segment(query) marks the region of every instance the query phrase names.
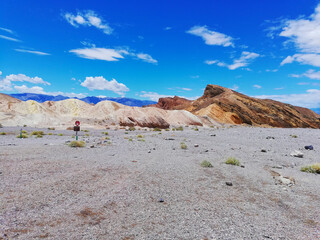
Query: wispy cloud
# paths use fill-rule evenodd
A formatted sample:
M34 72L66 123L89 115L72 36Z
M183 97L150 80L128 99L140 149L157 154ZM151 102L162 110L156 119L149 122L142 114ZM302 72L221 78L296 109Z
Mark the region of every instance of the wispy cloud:
M255 88L260 89L263 87L261 86L256 84L252 86Z
M13 49L16 51L25 53L29 53L39 55L51 55L51 54L39 51L30 50L20 49Z
M0 78L0 90L3 91L12 91L14 86L16 86L12 83L17 82L26 82L30 83L35 84L52 85L50 83L45 81L41 78L36 76L37 77L31 77L27 76L24 74L11 74L3 78L1 77L2 73L1 71Z
M305 77L315 80L320 80L320 71L316 71L312 69L311 69L306 72L302 74L291 74L288 76L292 77L297 78Z
M17 42L21 42L21 41L15 38L10 37L2 35L0 35L0 38L11 41Z
M149 54L139 53L140 54L136 54L137 58L141 59L143 61L150 63L157 64L158 62L158 61L152 58Z
M99 76L101 77L86 77L85 81L81 83L81 86L85 87L92 91L93 90L106 90L114 92L122 96L126 95L125 94L125 92L129 91L129 88L122 83L117 82L115 79L113 79L109 81L104 78L105 77Z
M292 104L292 105L304 107L309 108L319 108L320 106L320 90L316 89L310 89L305 92L306 93L297 94L293 94L273 95L262 95L256 96L254 97L265 99L271 99L282 102Z
M14 33L12 30L5 28L0 27L0 30L4 31L11 34L15 34Z
M232 64L227 64L223 62L216 60L206 60L205 63L209 65L215 64L221 67L226 67L230 69L230 70L234 70L241 67L245 67L249 65L252 61L260 56L261 55L253 52L249 52L243 51L239 59L235 59Z
M217 31L212 31L207 28L207 26L195 26L193 27L186 32L188 33L197 36L201 37L204 40L207 45L216 45L225 47L234 46L233 39L233 38L229 36L222 33L216 32Z
M87 48L75 49L68 51L75 54L79 57L83 58L96 60L113 61L118 61L125 58L125 56L129 56L135 58L133 59L138 59L148 63L157 64L158 62L156 59L152 58L152 56L148 54L142 53L140 53L136 54L133 50L127 49L115 49L99 48L94 47L90 48Z
M98 16L95 12L91 10L86 10L88 11L78 12L76 14L68 13L68 12L63 14L64 18L73 26L76 27L83 26L94 27L98 29L103 31L105 34L110 35L113 31L113 30L109 25L109 24L105 22L103 18Z
M172 29L172 27L166 27L163 29L167 31Z
M289 56L284 59L281 63L280 65L282 66L286 64L289 64L294 62L298 62L305 65L310 65L318 67L320 67L320 54L309 53L307 54L294 54L293 56Z

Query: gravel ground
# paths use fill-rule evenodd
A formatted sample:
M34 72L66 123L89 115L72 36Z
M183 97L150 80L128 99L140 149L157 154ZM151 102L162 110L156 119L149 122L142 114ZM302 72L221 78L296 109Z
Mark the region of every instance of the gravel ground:
M197 132L191 127L185 127L183 131L166 131L158 132L142 130L130 131L126 133L124 129L108 130L110 140L106 140L102 130L91 130L87 132L80 132L80 140L88 141L85 148L71 148L67 144L72 138L73 131L38 129L55 135L46 135L41 138L31 137L24 139L15 138L20 128L4 127L0 131L8 133L0 137L0 239L112 239L238 239L320 239L320 175L300 172L300 167L319 162L320 142L320 130L310 129L280 129L237 127L215 129L209 128L200 128ZM278 183L278 174L294 178L295 182L293 186ZM244 167L224 164L228 157L236 157ZM291 157L290 153L295 150L299 150L305 154L303 158ZM213 168L204 168L199 165L204 160L211 161ZM313 145L315 150L304 150L304 145ZM180 149L181 141L187 145L188 149ZM31 133L34 129L26 127L25 130ZM143 135L142 141L138 141L138 134ZM228 186L225 182L231 182L233 186ZM61 132L63 136L56 135Z

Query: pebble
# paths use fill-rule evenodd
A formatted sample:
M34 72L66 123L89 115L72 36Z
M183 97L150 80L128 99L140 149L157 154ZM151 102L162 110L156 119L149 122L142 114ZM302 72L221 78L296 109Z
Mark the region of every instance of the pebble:
M176 140L173 138L165 138L165 140Z
M160 198L158 202L163 203L164 201L164 199Z
M261 152L267 152L266 149L262 149Z
M278 165L277 166L273 166L272 168L281 169L283 169L283 167Z
M92 145L91 144L90 148L94 148L96 146Z
M216 136L216 134L211 134L213 135L209 135L212 136Z
M194 144L194 147L199 147L199 145L198 144Z
M148 153L151 153L151 150L149 150Z
M271 136L267 136L266 139L275 139L275 138Z
M241 168L245 168L245 166L243 165L240 166Z
M232 182L226 182L226 185L229 186L233 186Z
M303 158L304 155L301 151L295 150L293 152L292 151L290 155L294 157Z

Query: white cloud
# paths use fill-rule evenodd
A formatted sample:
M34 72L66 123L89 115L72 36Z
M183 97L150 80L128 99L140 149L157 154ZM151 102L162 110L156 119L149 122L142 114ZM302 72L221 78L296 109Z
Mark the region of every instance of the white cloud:
M283 65L291 63L295 61L305 65L310 65L318 67L320 67L320 54L317 54L309 53L307 54L294 54L293 56L289 56L284 59L281 63L280 65L283 66Z
M158 61L152 58L149 54L140 53L136 55L137 57L138 58L146 62L156 64L158 63Z
M263 87L261 86L256 84L252 86L255 88L260 89Z
M199 75L193 75L195 76L191 76L191 78L196 79L200 77Z
M35 84L38 84L51 85L50 83L43 80L42 78L38 77L37 76L32 78L32 77L27 76L24 74L13 74L6 76L4 80L7 80L11 82L27 82Z
M192 91L192 89L188 88L181 88L182 90L187 91Z
M296 78L307 77L311 79L318 80L320 80L320 71L316 71L311 69L306 72L302 74L291 74L288 76Z
M234 46L233 42L233 38L229 36L222 33L217 32L209 30L207 27L208 26L195 26L186 32L188 33L197 36L201 37L205 42L208 45L216 45L226 47L230 46Z
M97 15L94 11L89 10L87 11L81 12L77 12L77 14L67 13L64 14L64 18L73 26L75 27L79 27L80 25L84 26L95 27L98 29L102 30L105 34L110 35L113 31L113 29L106 23L105 23L103 19Z
M15 38L10 37L2 35L0 35L0 38L5 39L11 41L17 42L21 42L21 41Z
M0 30L7 32L11 34L15 34L14 33L12 30L5 28L0 27Z
M93 59L108 61L117 61L124 58L122 54L126 54L125 50L120 50L101 48L85 48L83 49L75 49L68 51L72 53L73 53L82 58Z
M283 90L285 88L283 87L277 87L279 88L274 88L274 90Z
M320 106L320 90L316 89L310 89L305 92L307 93L298 94L294 94L274 95L264 95L256 96L254 97L265 99L271 99L282 102L292 104L292 105L304 107L309 108L319 108Z
M235 59L232 64L229 65L223 62L216 60L208 60L204 62L209 65L215 64L221 67L226 67L230 69L230 70L234 70L238 68L247 66L256 58L260 56L259 54L252 52L243 51L239 59ZM245 69L249 71L251 69Z
M129 91L129 88L124 85L123 83L119 83L114 79L113 79L110 81L107 80L101 76L99 77L86 77L85 81L81 83L82 86L87 88L90 90L107 90L112 91L122 96L126 95L125 94L125 92Z
M163 29L167 31L172 29L172 27L166 27Z
M73 53L82 58L92 59L96 60L113 61L119 61L119 59L124 59L124 55L127 55L136 59L142 60L142 61L150 63L157 64L158 62L156 59L152 58L149 54L141 53L136 54L133 50L127 49L115 49L99 48L93 47L92 48L74 49L69 51L69 52Z
M51 54L39 51L28 50L22 49L13 49L16 51L25 53L29 53L39 55L51 55Z
M277 69L266 69L266 72L277 72L279 70Z
M235 84L234 83L233 87L230 88L230 89L235 91L239 89L239 86Z

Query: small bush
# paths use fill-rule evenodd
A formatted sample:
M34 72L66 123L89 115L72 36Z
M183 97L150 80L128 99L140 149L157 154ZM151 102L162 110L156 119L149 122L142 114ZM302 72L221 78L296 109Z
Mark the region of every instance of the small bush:
M48 135L53 135L53 133L48 133Z
M225 163L228 164L237 166L241 166L240 165L239 159L238 161L237 159L233 157L229 157L226 161Z
M110 138L109 137L105 137L106 140L110 140Z
M165 131L169 131L171 129L168 128L166 129L165 130Z
M305 166L301 168L301 171L304 172L313 173L320 174L320 163L315 163L317 164L314 164L310 166Z
M0 132L0 135L6 135L6 133L4 132Z
M137 138L144 138L144 136L139 134L138 136L137 134Z
M183 142L182 141L180 145L181 149L187 150L185 149L187 149L187 145Z
M89 132L89 130L83 130L83 132Z
M125 132L125 134L128 134L128 132Z
M110 141L108 141L107 144L110 145L113 143Z
M20 131L24 134L28 134L29 133L25 130Z
M154 128L153 131L158 131L160 132L163 131L159 128Z
M131 142L134 140L131 138L127 139Z
M293 138L298 138L298 136L296 135L289 135Z
M89 134L85 134L85 136L89 137L90 135Z
M214 166L208 161L205 160L201 162L201 166L204 167L206 167L209 168Z
M199 129L197 127L193 130L198 131L199 131Z
M22 134L20 137L20 133L18 136L17 134L17 138L28 138L28 135L26 134Z
M182 126L178 127L174 130L179 131L183 131L184 130Z
M137 129L135 127L131 127L130 126L129 131L135 131Z
M109 135L109 133L108 132L104 132L104 135Z
M176 131L176 129L174 128L172 128L172 131Z
M49 127L48 130L55 130L55 128L53 127Z
M85 146L85 142L83 141L73 141L68 145L71 147L84 147Z
M138 141L145 142L145 139L140 139L142 138L138 139Z
M60 133L56 135L60 136L64 136L63 135L62 133Z
M27 127L27 125L23 125L23 127Z
M42 138L44 136L42 135L36 135L36 138Z
M31 136L36 135L36 136L39 135L44 135L44 132L42 131L34 131L30 134Z

